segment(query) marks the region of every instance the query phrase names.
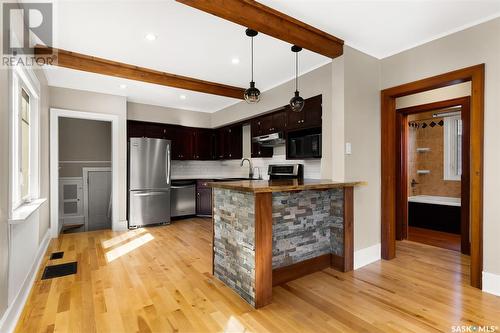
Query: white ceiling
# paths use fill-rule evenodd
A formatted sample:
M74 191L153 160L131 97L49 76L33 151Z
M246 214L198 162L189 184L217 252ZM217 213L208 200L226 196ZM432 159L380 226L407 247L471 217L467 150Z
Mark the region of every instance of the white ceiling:
M426 0L398 0L386 1L366 0L362 1L318 0L258 0L262 3L283 12L340 38L348 45L380 59L403 51L496 17L500 16L500 0Z
M243 87L247 86L250 79L250 42L243 32L245 28L170 0L160 1L59 1L54 4L55 47L176 74ZM317 27L345 40L347 44L376 57L381 58L494 17L500 13L500 1L393 1L259 0L263 3ZM210 95L61 68L47 68L46 72L50 85L127 96L129 101L207 112L214 112L239 101L234 99ZM255 40L255 79L258 88L264 91L292 79L294 74L294 60L288 44L260 33ZM307 72L329 62L326 57L304 50L300 55L300 72ZM156 41L147 41L144 36L150 32L157 36ZM236 56L241 62L235 65L230 61ZM125 89L120 88L121 83L127 85ZM181 99L179 95L185 95L187 99Z

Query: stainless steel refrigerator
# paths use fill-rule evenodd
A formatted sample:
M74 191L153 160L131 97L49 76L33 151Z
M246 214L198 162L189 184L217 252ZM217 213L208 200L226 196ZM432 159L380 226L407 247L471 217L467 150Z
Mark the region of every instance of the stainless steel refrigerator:
M129 212L128 223L130 228L139 227L153 224L170 223L171 162L171 143L169 140L146 138L131 138L129 144Z

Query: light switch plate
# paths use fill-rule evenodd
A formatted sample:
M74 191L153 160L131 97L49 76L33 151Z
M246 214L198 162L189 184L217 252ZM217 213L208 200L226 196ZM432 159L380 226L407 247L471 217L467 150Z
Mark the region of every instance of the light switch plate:
M352 148L351 143L347 142L346 144L345 142L345 154L350 155L352 154Z

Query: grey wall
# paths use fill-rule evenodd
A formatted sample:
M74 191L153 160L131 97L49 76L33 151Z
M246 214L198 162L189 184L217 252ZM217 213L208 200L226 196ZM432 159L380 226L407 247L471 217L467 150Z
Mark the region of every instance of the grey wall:
M111 122L69 118L60 118L59 123L59 161L111 161ZM59 177L82 177L82 167L110 167L111 163L80 163L76 164L72 163L60 163Z
M211 128L211 114L209 113L184 110L136 103L131 102L127 102L127 118L131 120L135 120L155 122L173 124L196 127L207 128Z
M332 79L336 74L333 63L329 63L319 68L305 74L300 77L300 91L302 97L307 98L322 94L323 108L323 147L321 163L321 174L322 178L330 178L339 180L343 180L343 158L334 158L333 156L340 152L342 156L343 147L343 123L335 120L333 100ZM212 127L217 127L229 123L251 118L257 115L265 113L286 105L292 96L294 89L294 81L292 80L262 93L262 100L257 104L249 104L243 101L212 114ZM342 114L343 110L336 110Z
M381 65L382 80L381 85L382 89L474 65L486 63L485 93L484 142L484 184L483 197L484 201L483 216L484 232L483 236L484 256L484 271L495 274L500 274L500 244L497 239L500 234L500 205L498 205L498 190L500 186L500 158L498 141L500 143L500 111L500 40L499 36L500 28L500 19L496 19L442 38L382 60Z

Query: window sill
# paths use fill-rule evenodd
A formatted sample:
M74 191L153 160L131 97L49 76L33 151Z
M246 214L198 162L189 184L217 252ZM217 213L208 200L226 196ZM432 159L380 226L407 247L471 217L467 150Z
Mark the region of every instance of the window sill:
M42 198L40 199L34 200L30 203L26 203L17 208L13 211L12 216L8 221L10 225L19 224L25 222L28 218L44 204L47 200L46 198Z

